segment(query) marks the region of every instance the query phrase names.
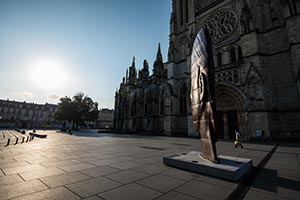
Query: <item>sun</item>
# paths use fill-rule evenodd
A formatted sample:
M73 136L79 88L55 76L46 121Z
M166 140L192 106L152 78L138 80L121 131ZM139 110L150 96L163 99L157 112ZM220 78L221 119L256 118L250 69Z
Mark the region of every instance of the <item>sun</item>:
M34 64L32 71L32 79L36 86L43 88L41 89L46 89L50 90L52 89L56 89L64 85L65 82L67 77L66 76L63 65L59 62L50 60L42 60L44 61L39 61Z

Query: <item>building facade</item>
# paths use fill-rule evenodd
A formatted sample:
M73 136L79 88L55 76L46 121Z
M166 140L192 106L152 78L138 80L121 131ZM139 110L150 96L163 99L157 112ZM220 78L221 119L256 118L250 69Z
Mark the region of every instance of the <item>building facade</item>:
M168 60L163 63L159 49L157 58L153 66L153 74L149 76L149 68L146 60L142 69L137 74L134 61L115 95L115 128L120 131L139 132L153 132L168 135L177 135L196 136L193 126L189 97L190 85L191 53L195 36L201 27L207 27L211 36L213 45L215 69L216 115L216 124L219 138L233 138L235 129L239 130L245 138L249 139L259 133L263 133L265 137L284 139L300 139L300 17L300 0L172 0L172 9L170 25Z
M25 128L29 129L38 128L61 128L62 123L58 121L54 117L57 109L57 105L51 104L45 103L47 104L40 104L21 102L14 101L8 100L0 100L0 128Z
M103 108L101 109L100 109L98 114L97 125L96 125L98 129L111 129L113 128L114 116L114 111L113 109Z

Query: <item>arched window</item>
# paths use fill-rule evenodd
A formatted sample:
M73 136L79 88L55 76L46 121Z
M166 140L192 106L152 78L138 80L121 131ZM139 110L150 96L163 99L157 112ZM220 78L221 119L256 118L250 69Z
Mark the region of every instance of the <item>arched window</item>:
M235 63L236 61L236 54L234 46L233 48L232 46L230 54L231 56L231 63Z
M182 27L183 23L183 1L180 1L180 24Z
M180 90L180 113L182 114L186 114L187 112L187 89L186 84L183 84L183 85Z
M165 101L164 92L163 92L160 97L160 114L163 115L165 114Z
M239 79L238 74L238 72L236 71L234 71L233 79L235 84L237 84Z
M148 116L148 105L146 101L145 104L144 108L145 116Z
M188 0L185 0L185 10L186 14L185 12L186 16L186 23L188 23L189 19L189 15L188 11L189 13L188 8Z
M152 115L151 114L151 110L152 98L151 94L148 94L145 99L144 109L145 115L146 116Z
M136 116L136 99L135 97L131 106L131 116Z
M238 60L240 64L243 60L243 57L242 50L241 46L238 46Z
M219 52L217 54L217 60L218 66L221 66L222 64L222 54L223 53Z

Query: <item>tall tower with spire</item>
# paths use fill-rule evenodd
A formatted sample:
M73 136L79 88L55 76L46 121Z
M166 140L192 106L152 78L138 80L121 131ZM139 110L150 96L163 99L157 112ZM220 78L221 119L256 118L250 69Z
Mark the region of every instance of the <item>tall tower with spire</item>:
M131 66L129 68L129 84L131 85L135 85L137 82L137 74L135 66L135 57L133 57L133 60Z
M162 79L166 79L167 77L167 70L164 66L163 59L161 52L160 43L158 45L157 56L156 54L156 59L153 65L153 74L155 78L155 79L159 80Z

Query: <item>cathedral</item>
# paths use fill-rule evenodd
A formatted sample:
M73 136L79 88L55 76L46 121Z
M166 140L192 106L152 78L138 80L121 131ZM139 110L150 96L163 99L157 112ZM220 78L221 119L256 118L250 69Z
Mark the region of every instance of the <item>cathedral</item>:
M213 46L214 61L216 109L215 122L219 139L234 139L234 130L239 130L245 139L257 137L292 140L300 140L300 4L300 0L172 0L172 11L170 19L170 28L168 58L165 63L163 59L159 45L156 58L153 67L153 73L150 74L148 62L145 60L141 69L137 70L134 58L132 63L115 94L114 127L116 131L131 133L152 133L164 135L199 137L193 126L190 97L191 55L194 39L201 27L207 28L210 34Z

